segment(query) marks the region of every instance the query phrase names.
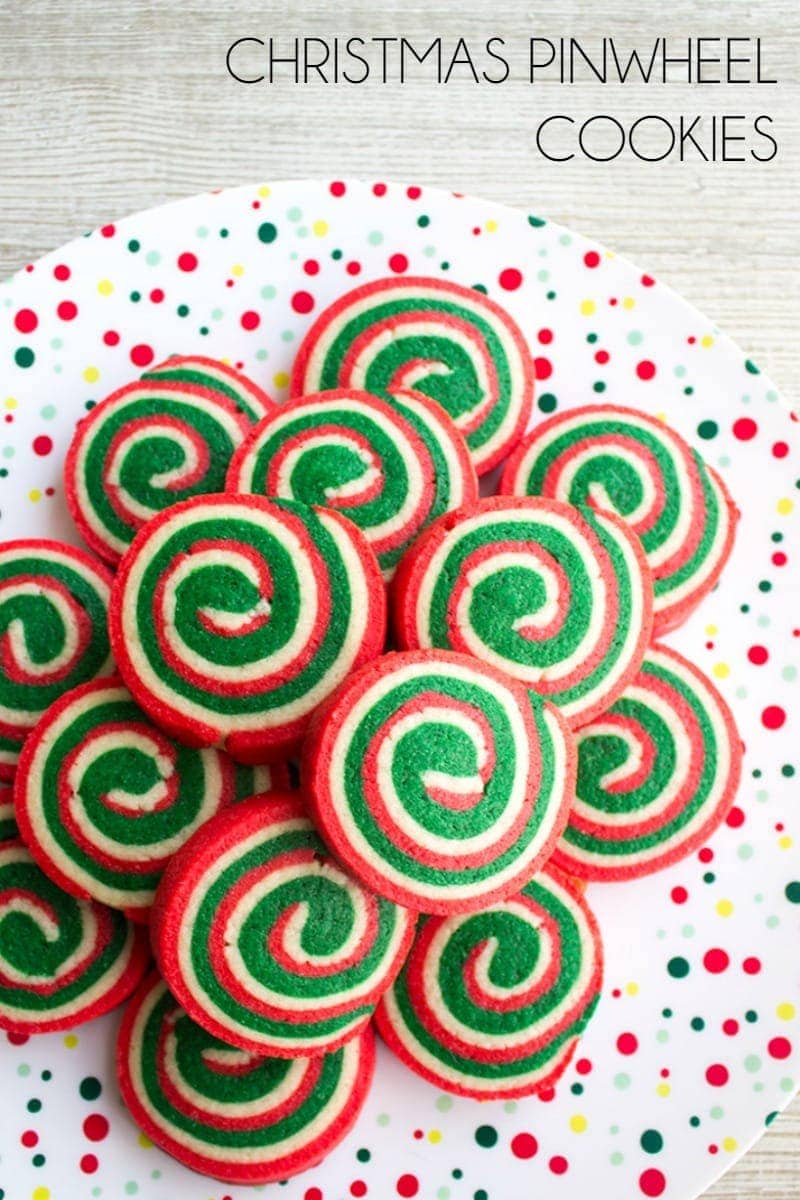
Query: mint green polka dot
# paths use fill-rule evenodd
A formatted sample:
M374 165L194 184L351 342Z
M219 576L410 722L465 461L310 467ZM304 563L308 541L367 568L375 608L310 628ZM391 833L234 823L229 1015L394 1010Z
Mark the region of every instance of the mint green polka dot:
M793 1078L786 1077L781 1079L780 1084L780 1089L785 1093L792 1093L795 1089L795 1084Z
M517 1107L517 1101L511 1100L504 1103L504 1111L510 1114L512 1114L516 1111Z
M433 257L435 254L435 246L429 245L423 248L423 254L427 257Z
M641 344L643 340L643 335L641 331L637 330L631 330L627 335L627 342L632 346L637 346Z
M776 915L772 915L766 919L766 924L767 928L772 929L779 927L780 921Z
M203 238L207 237L209 231L206 226L199 226L196 231L196 236Z
M758 1072L762 1066L762 1061L758 1055L752 1054L748 1054L744 1060L744 1064L745 1070L752 1074Z
M793 666L787 666L782 669L781 675L783 679L789 682L793 682L797 677L797 669Z
M276 288L272 285L265 285L261 290L261 297L265 299L273 299L276 295Z
M720 1106L713 1106L710 1110L710 1114L711 1118L717 1120L721 1119L724 1115L724 1109Z
M674 373L677 378L683 378L687 374L687 370L683 365L679 365L674 368Z
M17 1070L18 1075L23 1078L27 1077L30 1073L31 1069L29 1065L24 1063L18 1065Z
M293 206L287 210L287 218L291 221L296 222L300 220L302 216L302 209L296 206Z
M747 861L753 857L754 853L753 846L748 843L744 843L738 848L737 853L738 856L741 861Z
M124 1190L127 1195L134 1195L138 1192L139 1188L137 1183L133 1181L126 1182Z
M41 412L42 419L48 420L53 419L56 414L56 406L49 404L42 407Z
M388 1126L390 1122L390 1117L387 1113L383 1113L378 1115L377 1120L378 1125L382 1127Z
M572 243L572 235L565 233L560 236L559 241L561 245L568 246Z
M224 312L222 309L216 308L211 311L211 318L214 320L219 320L223 318Z
M57 350L61 349L63 345L62 339L58 337L55 337L51 340L50 345L52 349Z
M255 356L257 360L261 362L265 361L268 357L268 351L263 348L257 351Z
M453 1101L451 1097L446 1095L440 1095L436 1101L436 1107L438 1111L445 1113L451 1110L453 1106Z
M616 1089L624 1091L630 1086L631 1078L628 1074L623 1072L615 1075L613 1082Z
M152 250L147 253L145 260L149 266L157 266L161 260L161 255L157 250Z
M610 1156L610 1163L615 1166L621 1165L624 1161L624 1155L619 1151L614 1151Z
M667 1030L659 1030L656 1034L656 1041L660 1044L666 1044L669 1040L669 1034Z
M684 937L689 938L693 937L695 933L695 928L691 924L687 924L682 927L681 933Z
M436 1195L438 1200L449 1200L451 1193L449 1187L443 1186L438 1189Z
M384 237L383 233L377 230L373 230L368 235L367 239L369 244L375 246L382 244Z
M302 238L306 238L309 234L309 230L307 226L299 226L296 232L298 237Z
M548 270L542 269L537 273L537 277L538 281L545 283L549 280L550 274Z
M15 454L15 449L10 446L6 446L2 452L4 458L9 459L13 458Z

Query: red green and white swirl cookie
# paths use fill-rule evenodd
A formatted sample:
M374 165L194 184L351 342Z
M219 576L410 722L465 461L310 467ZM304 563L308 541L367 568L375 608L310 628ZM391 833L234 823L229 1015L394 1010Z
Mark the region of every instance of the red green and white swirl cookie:
M732 549L737 512L721 481L680 436L661 421L638 410L613 405L590 405L557 414L538 424L513 453L505 469L500 491L512 495L540 495L613 513L622 518L642 542L654 580L654 632L659 635L679 625L715 584Z
M199 1024L227 1043L256 1053L287 1057L331 1051L358 1034L370 1020L378 999L396 976L411 945L415 915L365 889L327 855L298 795L274 793L248 800L219 815L198 831L167 867L153 910L152 943L162 973L175 997Z
M525 431L531 412L534 383L532 358L519 326L503 308L479 291L437 278L407 276L379 279L348 292L323 311L304 337L294 364L291 385L292 397L339 388L357 388L381 394L405 388L426 393L447 411L466 440L479 475L489 471L503 459Z
M375 1011L378 1030L392 1051L413 1071L448 1092L480 1099L505 1099L533 1094L553 1084L562 1075L599 1000L602 982L603 959L599 928L584 898L554 868L547 866L517 893L475 913L423 918L406 965Z
M229 492L264 494L334 508L360 527L376 554L385 579L391 578L398 561L420 530L441 514L478 499L478 481L464 440L440 405L418 392L394 392L388 401L355 389L338 389L293 400L257 426L235 453L226 479Z
M240 762L278 761L298 746L312 712L350 671L381 652L385 634L385 593L377 561L360 531L339 513L266 497L225 494L198 497L174 506L144 526L122 561L114 583L109 624L116 662L135 699L159 726L192 745L222 745Z
M117 1074L122 1098L137 1125L156 1145L193 1170L229 1183L260 1184L282 1181L317 1164L346 1136L359 1114L371 1086L375 1062L374 1034L369 1026L335 1053L289 1060L259 1056L223 1043L195 1023L173 998L158 975L151 972L126 1008L117 1041Z
M668 646L656 644L649 648L638 674L613 706L578 732L578 772L575 797L568 824L557 847L553 860L568 873L588 879L606 881L636 878L667 867L702 846L728 814L738 788L743 746L728 706L712 683L690 662Z
M268 394L244 373L217 359L198 355L174 355L144 372L140 378L147 381L155 380L187 384L203 388L232 400L238 409L253 421L258 421L275 409L275 403Z
M146 932L130 923L122 914L95 902L78 900L64 892L42 872L21 840L0 843L0 1030L28 1034L68 1029L108 1012L126 999L142 980L150 962Z
M113 667L107 629L107 616L112 578L107 569L83 551L55 540L23 539L0 543L0 780L12 780L22 743L48 706L69 689L92 678L111 674Z
M19 833L15 815L14 796L13 786L6 784L0 784L0 842L13 840L19 837Z
M231 456L263 411L254 416L240 408L240 402L221 391L169 378L136 381L117 390L96 406L78 424L65 461L65 496L75 524L87 544L105 559L115 564L129 545L138 529L156 513L192 496L222 491Z
M146 921L158 882L169 859L197 828L223 807L252 792L253 783L264 782L263 769L240 767L219 749L194 749L176 742L151 723L118 679L95 681L72 690L51 706L25 744L15 782L16 812L22 836L44 871L68 893L122 909L132 918ZM286 778L283 764L275 769L276 778Z
M394 620L398 644L407 648L444 647L472 655L508 673L531 690L555 702L571 726L578 727L609 707L638 670L652 630L653 584L640 542L617 517L545 498L499 497L486 499L434 521L403 559L394 580Z
M375 892L422 912L448 913L474 910L517 890L549 856L565 823L574 785L574 741L559 712L550 704L530 697L523 686L493 667L446 650L388 654L349 678L314 718L302 755L301 782L319 830L338 859Z

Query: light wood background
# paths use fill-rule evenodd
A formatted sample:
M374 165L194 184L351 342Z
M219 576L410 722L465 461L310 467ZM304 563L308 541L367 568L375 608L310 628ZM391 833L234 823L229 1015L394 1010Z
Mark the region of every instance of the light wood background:
M536 210L603 241L672 285L735 338L788 395L800 396L800 89L798 73L800 21L796 0L551 1L536 8L520 0L494 6L472 0L349 3L326 0L291 5L240 0L175 3L154 0L0 0L0 278L86 229L144 207L209 188L268 179L351 174L437 184ZM528 36L577 36L587 43L608 34L628 45L661 36L762 36L766 73L780 81L778 87L553 85L510 82L500 87L414 82L404 86L238 85L225 74L225 50L238 36L335 36L467 39L475 46L496 35L522 51ZM533 139L537 121L555 111L582 118L604 111L629 119L647 113L714 113L772 114L781 152L771 164L642 163L620 159L606 166L583 160L556 166L536 156ZM708 1193L709 1200L798 1200L800 1196L800 1102L796 1102L752 1152Z

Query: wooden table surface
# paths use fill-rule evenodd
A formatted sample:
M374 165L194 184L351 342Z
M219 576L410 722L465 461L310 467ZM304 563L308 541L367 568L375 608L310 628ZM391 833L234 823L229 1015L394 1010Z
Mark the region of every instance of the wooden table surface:
M800 23L797 4L784 0L674 0L655 2L555 0L537 10L521 0L508 0L498 9L474 2L327 2L282 4L237 0L176 3L158 0L0 0L0 278L86 229L153 204L214 187L270 179L344 175L396 179L444 186L536 210L604 242L670 284L734 337L789 396L800 399L800 242L797 213L800 188ZM698 88L675 82L662 86L508 82L500 87L414 82L356 87L238 85L225 74L225 49L240 36L335 36L464 39L476 45L495 34L520 50L529 36L576 36L589 45L606 34L629 44L659 36L685 39L687 35L761 37L766 71L779 85ZM732 113L773 115L780 151L773 163L645 163L621 158L606 165L580 159L556 166L535 154L536 123L553 111L583 119L601 111L622 116ZM707 1194L709 1200L796 1200L800 1197L800 1101L796 1101L759 1144Z

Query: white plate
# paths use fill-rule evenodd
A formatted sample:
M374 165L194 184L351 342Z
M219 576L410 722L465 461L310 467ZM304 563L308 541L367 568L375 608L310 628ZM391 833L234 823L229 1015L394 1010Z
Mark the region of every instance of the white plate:
M539 408L604 399L662 414L722 472L743 513L736 548L719 588L669 641L712 674L734 710L748 749L737 814L704 851L666 873L636 883L590 887L607 946L606 988L598 1012L555 1099L483 1104L443 1096L382 1053L373 1093L353 1134L321 1167L288 1183L279 1193L287 1200L412 1197L428 1200L569 1200L696 1196L743 1152L793 1095L800 1075L799 979L800 867L797 790L800 768L797 664L800 635L800 438L776 392L739 349L675 294L620 258L539 217L439 191L388 184L302 182L249 187L198 197L128 218L50 254L0 288L0 537L47 533L75 540L63 500L59 470L71 431L85 407L169 352L205 352L241 365L281 400L297 342L320 308L354 283L404 269L482 285L520 321L537 359ZM112 1062L115 1015L72 1033L1 1045L0 1185L7 1200L82 1200L88 1197L201 1200L250 1194L192 1175L140 1138L117 1098ZM729 965L717 974L703 966L708 950L724 950ZM668 963L685 959L689 974L671 976Z

